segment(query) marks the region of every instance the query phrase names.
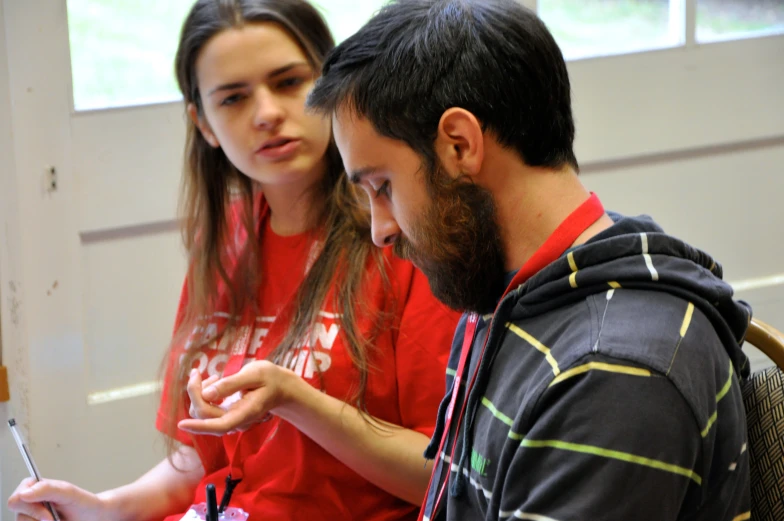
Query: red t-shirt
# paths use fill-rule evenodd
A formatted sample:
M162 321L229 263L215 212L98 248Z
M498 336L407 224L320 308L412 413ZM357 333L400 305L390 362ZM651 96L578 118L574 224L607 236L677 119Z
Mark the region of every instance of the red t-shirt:
M415 519L419 508L395 497L371 484L331 455L289 423L274 417L242 434L226 435L221 440L226 459L240 465L244 476L233 493L231 505L249 512L249 520L372 520ZM426 278L410 263L394 257L388 247L384 252L392 294L385 293L380 273L371 259L368 264L367 282L362 293L370 308L392 313L391 325L379 335L372 349L372 361L365 398L368 412L375 417L431 436L434 429L438 404L443 396L444 376L452 337L459 315L443 306L431 294ZM265 359L276 342L273 334L268 338L270 326L302 280L309 257L313 252L311 234L284 237L275 235L266 217L262 223L260 268L262 279L259 298L261 311L255 321L246 360ZM358 374L349 357L340 330L339 310L332 309L333 295L328 295L313 334L313 345L291 357L286 365L316 387L342 400L349 400L355 391ZM204 378L222 371L228 359L227 346L218 337L197 364ZM206 484L213 483L220 499L230 467L226 466L205 477L196 489L195 504L204 501ZM371 329L374 313L358 312L358 328L364 333ZM206 326L217 330L227 315L218 309ZM156 426L163 431L167 412L160 408ZM178 440L191 446L193 442L187 433L181 433ZM172 351L172 362L178 361L183 351ZM179 514L164 521L177 521L184 514ZM183 309L187 297L185 293L179 307ZM208 443L216 444L216 438L208 436ZM164 401L170 390L164 387Z

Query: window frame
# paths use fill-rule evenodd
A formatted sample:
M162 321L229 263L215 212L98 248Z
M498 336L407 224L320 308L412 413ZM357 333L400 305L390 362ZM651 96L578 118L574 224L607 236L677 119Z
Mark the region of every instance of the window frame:
M590 57L567 60L572 86L574 111L577 129L575 148L581 167L592 169L632 159L653 159L690 150L719 147L741 143L751 144L784 137L784 121L779 110L771 110L769 101L783 99L779 86L784 84L784 68L781 64L781 55L784 50L784 34L766 34L744 38L702 42L696 40L696 0L670 0L671 13L679 13L683 25L670 29L682 31L682 44L664 49L653 49L609 56ZM538 0L520 0L526 6L537 11Z

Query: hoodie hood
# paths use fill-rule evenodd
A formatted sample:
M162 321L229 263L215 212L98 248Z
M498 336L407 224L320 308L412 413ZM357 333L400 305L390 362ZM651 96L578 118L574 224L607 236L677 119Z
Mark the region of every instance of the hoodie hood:
M498 317L505 321L537 315L611 288L641 289L665 292L692 302L707 316L716 330L738 374L744 379L750 374L748 359L741 348L751 317L751 308L746 302L733 300L733 288L722 279L723 273L722 266L706 253L668 235L648 216L626 217L608 212L615 224L580 246L571 250L510 293L506 299L516 301L507 317Z

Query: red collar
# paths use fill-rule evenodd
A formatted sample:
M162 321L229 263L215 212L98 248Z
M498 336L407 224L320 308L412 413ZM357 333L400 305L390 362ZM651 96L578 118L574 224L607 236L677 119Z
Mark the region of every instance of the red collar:
M522 284L545 267L556 260L568 250L582 233L604 215L605 211L603 205L595 194L591 193L590 197L568 216L556 229L538 250L525 263L516 274L503 294L502 299L512 290Z

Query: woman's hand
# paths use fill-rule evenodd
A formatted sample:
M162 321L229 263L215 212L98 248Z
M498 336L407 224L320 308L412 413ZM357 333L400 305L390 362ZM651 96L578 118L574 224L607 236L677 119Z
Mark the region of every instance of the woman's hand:
M8 509L16 513L15 521L52 520L52 516L47 508L42 504L47 500L57 512L62 521L102 521L113 517L106 501L100 497L67 482L45 479L37 482L32 478L26 478L17 488L8 500Z
M236 374L220 379L212 377L202 382L198 371L192 371L187 387L191 403L190 414L192 418L180 421L177 427L195 434L205 434L220 435L237 431L243 431L264 420L278 408L287 404L293 400L297 389L304 385L310 387L306 382L289 370L265 360L248 363Z
M291 371L266 361L253 361L233 375L216 381L207 380L203 384L198 372L192 373L188 383L188 391L192 401L191 416L195 419L183 420L178 424L181 429L194 433L219 435L249 428L273 414L292 425L354 471L388 492L415 505L421 504L430 478L432 462L426 462L422 455L430 440L426 435L364 414L354 407L314 387Z

